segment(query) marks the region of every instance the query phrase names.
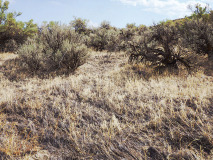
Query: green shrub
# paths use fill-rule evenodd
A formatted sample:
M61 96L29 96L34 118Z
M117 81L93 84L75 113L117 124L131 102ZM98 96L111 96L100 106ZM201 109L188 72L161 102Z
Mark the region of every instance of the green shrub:
M25 40L29 37L33 36L36 32L37 34L37 25L33 23L33 20L28 21L30 22L25 22L17 21L16 18L17 17L21 15L21 13L11 12L6 12L8 11L9 1L5 0L7 1L0 1L0 8L1 12L0 15L0 50L5 52L10 51L15 51L19 45L23 44Z
M135 23L131 23L133 24L128 24L125 26L127 27L120 30L119 41L120 45L119 43L119 50L126 51L127 51L128 47L128 42L133 41L133 40L135 37L135 36L143 34L144 29L148 28L144 25L140 25L137 27Z
M10 39L6 41L4 45L4 48L2 48L4 52L13 52L17 50L19 45L18 45L17 41L14 40L14 39Z
M104 28L108 30L112 28L112 26L111 26L109 21L102 21L100 27L101 28L103 29Z
M190 20L185 22L184 27L181 31L182 31L183 38L182 40L185 47L190 49L194 51L196 53L200 55L202 55L207 54L210 61L212 59L213 55L213 22L207 21L201 18L202 19Z
M33 38L34 39L30 38L19 48L17 52L20 56L23 62L24 62L23 65L25 67L31 71L34 72L39 70L42 69L42 62L46 60L44 60L43 46L39 41L38 35Z
M132 41L135 34L136 35L139 33L136 33L136 31L132 29L128 28L125 28L120 30L119 41L120 45L119 43L119 50L126 51L128 48L128 42Z
M104 50L112 52L112 51L116 51L118 47L119 43L119 31L104 24L103 23L101 27L94 30L93 33L90 33L88 41L88 46L96 50L97 51L102 51ZM104 28L105 27L107 28Z
M83 44L81 36L66 26L62 26L55 24L50 27L45 26L40 30L42 30L40 34L36 35L36 37L27 40L25 44L20 47L17 53L18 53L23 61L23 63L30 71L37 72L35 71L51 72L55 71L62 70L67 73L74 71L78 66L82 65L85 61L88 50L86 46Z
M209 9L211 8L207 5L203 7L199 4L196 4L195 7L190 6L191 12L192 10L192 15L185 20L180 29L182 36L182 43L185 47L190 49L197 54L202 55L203 55L207 54L210 61L212 61L213 57L213 26L212 15L213 11Z
M105 49L105 46L107 42L106 39L106 33L105 31L107 30L103 29L96 29L91 33L90 33L88 41L88 46L93 49L97 51L101 51Z
M70 23L73 28L74 28L75 32L79 33L80 34L86 34L87 30L87 26L88 20L84 19L78 18L75 17L73 21Z

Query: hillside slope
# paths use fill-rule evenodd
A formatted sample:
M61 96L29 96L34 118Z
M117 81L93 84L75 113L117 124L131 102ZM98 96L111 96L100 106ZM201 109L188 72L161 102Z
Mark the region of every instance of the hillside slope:
M143 71L138 74L137 69L127 64L127 57L122 53L117 53L93 52L88 60L85 64L78 68L76 72L67 77L58 77L50 79L29 78L21 81L9 81L2 72L0 80L0 159L102 159L145 159L150 160L159 159L213 159L213 77L198 73L196 75L180 76L152 77L148 79Z

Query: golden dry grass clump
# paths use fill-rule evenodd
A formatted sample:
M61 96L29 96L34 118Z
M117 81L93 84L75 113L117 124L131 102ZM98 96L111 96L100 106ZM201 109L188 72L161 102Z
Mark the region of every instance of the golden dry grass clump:
M138 66L132 68L128 65L126 56L122 53L116 53L110 54L103 52L92 52L87 62L76 70L75 73L67 77L58 77L50 79L29 78L21 81L9 81L3 73L0 78L0 157L3 159L60 159L145 159L149 160L172 159L208 159L213 160L213 77L204 75L201 71L193 75L165 76L157 77L149 75L146 70L135 73Z
M18 56L16 54L8 53L0 53L0 65L2 65L6 60L10 60L15 58Z

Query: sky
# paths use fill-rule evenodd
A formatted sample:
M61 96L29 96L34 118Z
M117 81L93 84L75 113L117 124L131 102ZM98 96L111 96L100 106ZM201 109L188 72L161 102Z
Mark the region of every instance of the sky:
M134 23L137 25L143 24L148 26L163 20L172 19L176 19L184 17L186 15L190 15L191 11L186 7L189 5L194 5L198 3L202 5L209 4L210 8L213 8L213 0L10 0L9 11L22 12L22 15L17 18L18 20L26 22L32 19L39 25L41 25L43 21L57 21L63 24L69 24L75 17L89 20L88 25L91 26L98 27L102 21L108 21L111 25L116 27L121 28L125 27L127 23Z

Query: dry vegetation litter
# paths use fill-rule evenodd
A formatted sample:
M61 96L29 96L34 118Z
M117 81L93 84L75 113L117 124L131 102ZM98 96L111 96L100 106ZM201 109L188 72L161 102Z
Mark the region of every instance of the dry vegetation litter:
M15 81L10 81L4 71L5 67L1 66L0 89L0 155L1 159L144 159L148 160L157 159L213 159L213 93L213 77L205 75L202 71L198 72L193 75L161 76L156 77L147 69L141 64L130 65L126 63L129 59L123 52L119 52L110 54L106 52L90 52L90 57L85 64L81 66L70 76L64 76L47 79L42 79L34 77Z

